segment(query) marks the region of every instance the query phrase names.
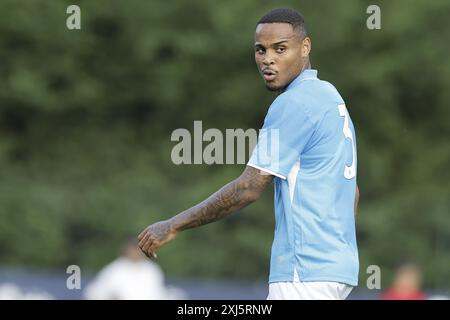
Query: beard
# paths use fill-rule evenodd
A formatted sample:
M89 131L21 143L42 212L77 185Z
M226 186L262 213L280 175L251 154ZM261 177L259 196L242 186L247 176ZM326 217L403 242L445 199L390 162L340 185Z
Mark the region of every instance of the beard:
M266 83L265 86L266 84L266 89L269 91L273 92L281 90L280 89L280 87L275 85Z
M278 86L267 84L266 85L266 89L271 92L277 92L279 94L283 93L284 91L287 87L287 85L285 86Z

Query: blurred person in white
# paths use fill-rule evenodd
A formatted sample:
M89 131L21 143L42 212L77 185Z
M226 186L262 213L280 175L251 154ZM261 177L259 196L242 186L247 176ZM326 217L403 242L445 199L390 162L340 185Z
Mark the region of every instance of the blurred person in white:
M121 255L115 260L103 268L93 280L89 283L84 292L84 298L91 300L157 300L170 298L164 284L164 275L160 267L155 263L146 259L144 255L139 248L135 239L129 239L123 245Z

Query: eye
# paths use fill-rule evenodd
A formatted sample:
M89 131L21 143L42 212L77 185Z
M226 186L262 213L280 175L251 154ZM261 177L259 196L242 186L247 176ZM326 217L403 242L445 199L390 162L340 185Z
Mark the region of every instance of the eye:
M286 48L284 47L278 47L276 50L277 53L282 53L286 51Z
M263 48L259 47L256 47L258 48L255 48L255 52L260 55L262 55L266 52L265 51Z

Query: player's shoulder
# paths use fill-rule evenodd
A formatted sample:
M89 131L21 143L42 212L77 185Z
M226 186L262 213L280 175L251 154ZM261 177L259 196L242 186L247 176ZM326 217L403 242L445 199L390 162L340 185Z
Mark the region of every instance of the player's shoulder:
M331 100L337 100L342 99L338 91L334 85L328 81L317 78L318 79L312 79L303 81L299 86L294 89L296 94L301 97L310 99L313 102L321 102Z
M301 112L305 113L312 118L320 118L321 114L325 113L330 106L339 103L344 103L336 88L330 83L326 81L318 79L304 80L297 86L280 94L274 101L274 105L281 105L278 110L284 109L292 113Z
M270 112L279 114L281 113L286 116L293 117L298 114L306 111L306 104L307 104L306 100L293 90L286 90L277 96L273 102L269 110Z
M324 93L330 96L331 96L332 99L337 100L342 100L342 98L339 92L335 86L331 83L325 80L319 80L321 90L325 92Z
M334 85L330 82L325 80L319 79L315 79L313 80L305 81L295 90L297 95L308 107L308 109L315 113L317 115L323 115L332 109L336 109L336 105L343 104L344 100Z
M279 94L272 104L269 110L269 114L272 116L279 116L283 113L283 116L295 119L295 118L305 115L314 122L319 122L325 115L328 111L336 109L336 105L344 102L341 96L334 85L327 81L317 78L312 79L306 79L302 81L297 85Z

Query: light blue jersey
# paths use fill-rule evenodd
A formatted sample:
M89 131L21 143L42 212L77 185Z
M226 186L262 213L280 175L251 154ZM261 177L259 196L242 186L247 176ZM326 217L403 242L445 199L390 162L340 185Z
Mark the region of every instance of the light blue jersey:
M318 79L316 70L307 69L291 82L285 91L277 97L268 110L258 142L249 161L248 165L274 175L275 193L275 234L272 249L269 282L299 281L303 282L318 281L326 281L339 282L356 286L358 281L359 264L355 230L354 207L356 184L357 161L355 131L343 100L333 85Z

